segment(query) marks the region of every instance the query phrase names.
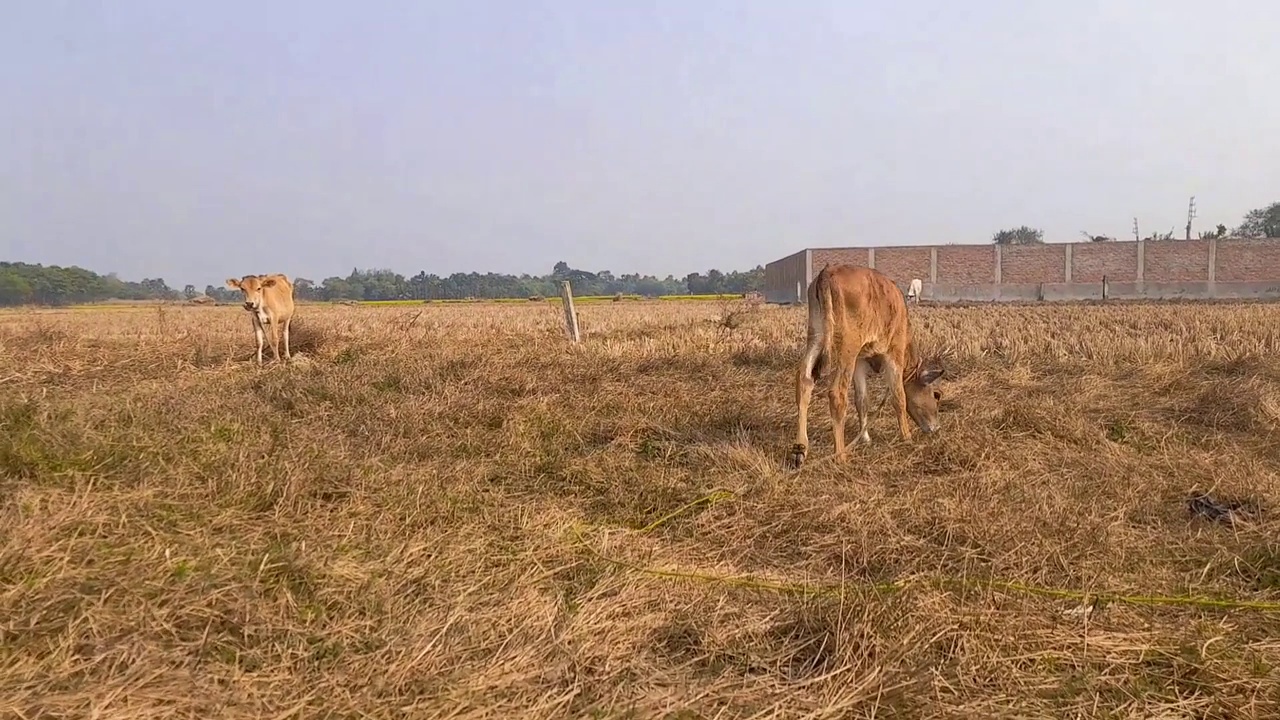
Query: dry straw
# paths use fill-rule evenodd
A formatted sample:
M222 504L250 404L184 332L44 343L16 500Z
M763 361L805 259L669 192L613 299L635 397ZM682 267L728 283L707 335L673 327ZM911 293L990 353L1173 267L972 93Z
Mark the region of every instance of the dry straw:
M1159 595L1125 594L1107 590L1086 592L1060 588L1036 587L1020 583L994 579L924 578L906 582L886 582L863 584L859 587L880 592L900 591L911 585L924 585L945 589L979 589L998 590L1082 601L1095 608L1098 603L1118 602L1145 605L1178 605L1222 609L1247 609L1280 613L1280 603L1226 598L1195 597L1188 595ZM591 547L581 533L575 535L588 551L601 560L642 574L664 578L715 583L746 588L810 596L834 596L850 589L850 583L827 584L823 585L769 581L747 576L720 575L659 569L639 566L604 555ZM718 490L671 511L643 528L639 532L651 532L676 517L700 506L707 506L734 499L732 492Z
M600 302L579 307L582 342L569 348L557 303L300 307L290 366L254 367L251 322L238 307L7 313L0 325L0 717L195 718L334 717L1280 718L1276 604L1280 602L1280 474L1280 309L1266 304L914 307L911 315L923 349L950 348L940 434L899 441L888 404L870 420L873 443L834 463L823 384L812 403L810 461L799 474L781 469L795 429L793 375L804 333L803 310L717 302ZM1201 494L1258 505L1258 515L1226 523L1190 515L1187 498Z

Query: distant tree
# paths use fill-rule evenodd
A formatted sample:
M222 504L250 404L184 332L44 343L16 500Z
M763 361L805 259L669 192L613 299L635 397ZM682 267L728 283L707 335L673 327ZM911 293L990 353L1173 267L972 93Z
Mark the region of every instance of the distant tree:
M697 272L689 273L683 280L687 288L687 292L694 295L707 294L709 291L709 284L704 276Z
M157 299L176 299L180 295L167 286L162 279L148 279L141 282L124 282L112 274L104 276L79 267L44 266L35 264L0 262L0 305L36 304L41 305L62 305L115 299L134 300Z
M32 296L32 289L27 280L15 272L0 271L0 305L8 306L21 305L29 302Z
M353 270L348 277L330 277L317 284L303 277L294 278L295 296L300 299L348 300L502 298L550 297L559 293L559 280L570 280L577 295L634 295L653 296L720 293L743 294L763 289L764 269L761 265L747 271L724 272L715 268L679 279L669 275L663 278L635 273L620 274L607 270L593 272L577 269L558 261L550 274L541 276L494 273L457 273L444 277L422 271L408 279L390 270ZM113 299L148 300L190 298L200 295L193 284L175 292L162 278L149 278L137 282L120 280L115 274L102 275L77 267L47 266L0 262L0 305L57 305ZM239 304L241 294L218 283L205 286L204 294L220 303Z
M1152 231L1154 232L1143 240L1149 241L1164 241L1173 239L1173 228L1168 233L1159 233Z
M297 277L293 279L294 294L296 299L303 300L317 300L315 284L312 280L302 277Z
M1248 238L1280 238L1280 202L1274 202L1270 206L1249 211L1245 216L1239 227L1234 231L1236 236Z
M354 296L353 289L348 281L340 277L328 277L322 283L319 292L322 299L328 300L359 299Z
M238 302L237 298L238 292L225 287L220 287L212 285L207 285L205 289L204 294L209 297L220 303L233 303Z
M1211 231L1203 231L1199 232L1199 239L1220 239L1228 236L1228 228L1223 224L1218 224L1215 230Z
M992 238L992 243L1003 245L1043 244L1043 231L1025 225L1015 228L1002 230L994 234Z
M1081 231L1081 234L1085 236L1090 242L1101 242L1114 241L1115 238L1104 235L1093 235L1090 233L1085 231Z
M572 268L565 261L560 261L554 264L550 279L556 285L568 279L575 294L582 296L603 294L607 280L612 278L612 273L606 272L607 278L601 278L600 274Z

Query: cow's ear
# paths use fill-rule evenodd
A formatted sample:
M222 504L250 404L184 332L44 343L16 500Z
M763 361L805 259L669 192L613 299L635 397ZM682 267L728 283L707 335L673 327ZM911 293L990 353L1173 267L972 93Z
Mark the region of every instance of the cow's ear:
M920 382L924 385L929 385L940 379L945 373L945 369L941 364L934 362L929 362L922 365L917 376Z
M226 280L226 287L233 289L241 289L241 284L239 280L234 278L230 278Z
M277 283L277 279L273 277L268 277L261 282L262 287L274 287Z

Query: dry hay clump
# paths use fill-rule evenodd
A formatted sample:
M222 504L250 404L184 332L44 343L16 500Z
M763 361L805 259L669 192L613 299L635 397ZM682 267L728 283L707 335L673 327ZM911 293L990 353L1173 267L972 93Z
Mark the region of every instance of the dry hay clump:
M275 717L1065 717L1264 718L1280 714L1276 606L1151 605L1141 598L1192 596L1280 604L1277 422L1280 417L1280 309L1267 305L1141 305L921 308L912 313L922 344L951 349L941 434L899 442L888 405L872 418L873 447L853 450L848 466L833 464L821 384L811 416L812 464L794 476L779 469L794 432L792 372L803 338L803 309L636 302L582 306L583 344L567 346L558 308L536 304L388 308L300 306L293 365L253 366L250 322L237 307L11 312L0 317L0 716Z

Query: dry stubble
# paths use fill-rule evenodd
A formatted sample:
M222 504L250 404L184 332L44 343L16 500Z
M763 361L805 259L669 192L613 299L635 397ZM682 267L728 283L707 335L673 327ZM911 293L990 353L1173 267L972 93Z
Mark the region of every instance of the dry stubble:
M300 307L293 367L253 368L250 322L234 307L0 315L0 716L193 717L612 717L1274 717L1280 710L1280 613L1252 610L1104 603L1087 617L1068 613L1081 602L983 586L984 579L1075 590L1280 600L1280 555L1274 519L1234 526L1189 520L1184 500L1194 490L1276 503L1280 406L1280 308L1269 305L919 308L913 323L923 342L952 349L941 434L904 444L896 438L888 404L872 420L873 447L853 450L847 467L833 464L822 383L814 397L811 465L797 475L779 469L794 428L791 377L804 331L799 309L727 310L716 304L612 304L582 307L583 346L569 348L553 305L407 308ZM718 583L707 577L756 577L756 586ZM843 588L823 596L797 592L798 586Z

